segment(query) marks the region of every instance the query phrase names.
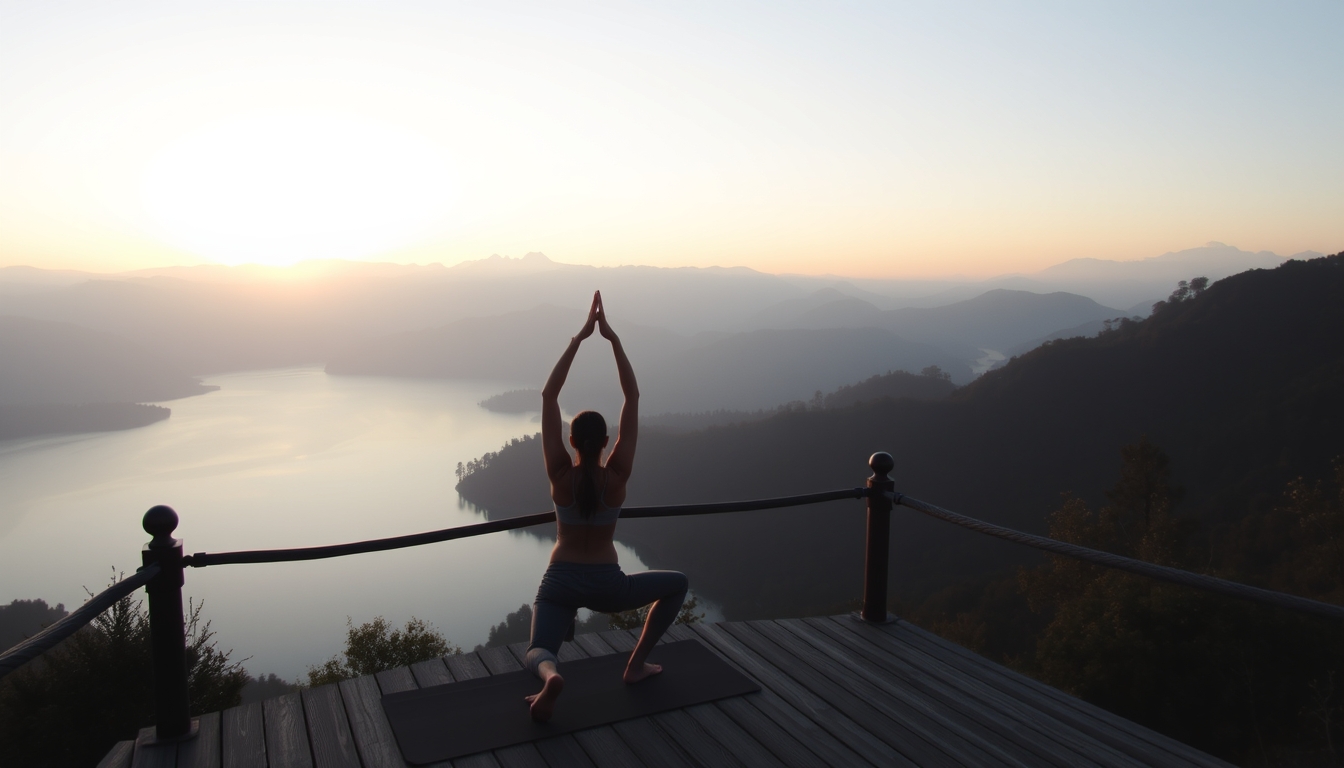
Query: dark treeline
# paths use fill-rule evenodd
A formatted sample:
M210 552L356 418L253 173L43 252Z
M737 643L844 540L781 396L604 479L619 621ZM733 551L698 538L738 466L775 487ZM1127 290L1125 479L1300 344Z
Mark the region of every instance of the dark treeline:
M88 403L74 404L0 405L0 440L4 440L37 435L111 431L139 427L169 418L171 412L169 408L151 405L124 403Z
M480 402L480 407L494 412L505 413L525 413L531 411L540 412L541 393L538 389L517 389L507 391L490 397Z
M1242 765L1339 765L1344 693L1344 625L1172 585L1062 557L1053 557L1045 564L963 581L924 599L898 601L897 611L953 641L1124 716ZM1251 513L1238 524L1211 531L1184 513L1178 469L1161 448L1144 439L1122 449L1118 476L1099 509L1068 493L1048 517L1050 537L1163 565L1198 571L1329 602L1344 603L1344 457L1327 478L1290 480L1270 509ZM1222 553L1216 566L1210 562L1213 550Z
M895 456L897 489L955 510L1023 530L1047 534L1062 491L1090 510L1106 506L1120 448L1146 442L1161 447L1184 487L1180 505L1186 566L1273 587L1295 588L1272 575L1294 564L1290 533L1255 535L1257 521L1273 520L1295 478L1324 479L1344 443L1344 258L1343 254L1230 277L1204 289L1173 296L1144 322L1128 320L1098 337L1056 340L936 402L888 398L846 408L795 410L758 422L677 435L651 432L644 436L628 504L692 503L790 494L861 485L868 453L885 449ZM862 503L844 502L807 509L625 522L617 532L651 566L686 570L697 590L721 604L730 619L838 611L861 593ZM1016 583L999 580L1013 566L1037 567L1039 556L899 509L893 525L892 583L900 607L911 612L931 599L955 602L946 590L961 584L964 604L1002 608L1006 622L1039 628L1042 615L1031 611ZM498 517L537 511L550 507L536 440L509 446L459 486L463 495ZM1191 727L1183 736L1223 754L1245 754L1248 742ZM1035 658L1034 651L981 647L1005 660ZM1263 621L1294 633L1297 619L1278 615ZM1262 718L1259 731L1238 720L1247 739L1273 730ZM929 604L930 616L958 614Z

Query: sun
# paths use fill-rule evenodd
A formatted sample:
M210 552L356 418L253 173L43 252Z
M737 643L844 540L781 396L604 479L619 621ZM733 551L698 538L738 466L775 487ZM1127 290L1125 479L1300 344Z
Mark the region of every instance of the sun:
M425 137L389 124L354 116L270 112L245 115L214 124L171 143L151 161L142 178L142 200L154 234L170 244L216 262L231 264L289 265L307 259L367 257L413 243L443 223L451 211L455 191L449 163L443 150Z

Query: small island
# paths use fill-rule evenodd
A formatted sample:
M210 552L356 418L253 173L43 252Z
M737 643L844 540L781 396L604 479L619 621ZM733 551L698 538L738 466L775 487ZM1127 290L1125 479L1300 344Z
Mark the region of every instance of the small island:
M479 402L479 406L492 412L516 414L536 411L540 412L541 394L540 390L534 389L520 389L508 391L498 394Z

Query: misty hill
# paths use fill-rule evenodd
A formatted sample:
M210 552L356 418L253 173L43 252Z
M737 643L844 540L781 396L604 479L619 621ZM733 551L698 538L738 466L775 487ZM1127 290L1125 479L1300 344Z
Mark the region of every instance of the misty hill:
M971 378L965 362L936 348L911 342L880 329L765 330L732 334L700 334L690 338L654 328L622 323L617 329L637 371L641 386L643 411L649 414L723 409L748 410L773 407L793 400L810 399L817 390L828 391L892 368L917 369L938 365L962 381ZM354 343L327 364L328 373L490 379L540 386L585 315L578 311L546 306L496 317L462 320L437 329L406 333ZM568 411L588 407L615 413L621 400L608 347L596 337L583 345L561 398Z
M1053 272L1063 283L1015 275L991 281L857 280L770 275L743 268L594 267L556 263L537 253L515 259L495 257L445 267L316 260L287 268L202 265L107 275L16 267L0 269L0 314L73 324L130 338L154 340L154 347L193 375L327 362L368 340L438 328L466 319L529 311L543 304L582 313L596 287L604 290L607 306L624 327L662 328L683 338L769 329L882 328L910 341L937 345L969 364L983 347L1002 350L1102 317L1133 313L1090 308L1077 299L1071 316L1064 300L1039 297L1062 289L1096 299L1118 285L1119 294L1100 303L1123 307L1169 294L1176 280L1204 274L1212 278L1270 258L1220 246L1135 262L1107 262L1111 283L1068 282L1093 274L1077 264ZM911 363L895 361L863 372L864 376ZM1137 270L1150 276L1136 282L1126 277ZM1040 311L1039 324L1026 317Z
M1129 281L1151 281L1165 284L1174 282L1194 274L1211 273L1217 279L1253 269L1272 269L1282 264L1286 259L1267 251L1252 253L1218 242L1209 242L1205 246L1134 261L1120 261L1089 258L1073 259L1031 274L1033 279L1049 283L1072 281L1087 283ZM1322 254L1308 253L1291 257L1300 259L1318 257Z
M1120 261L1086 258L1070 260L1029 275L1030 279L1041 285L1088 295L1103 303L1115 306L1130 306L1156 296L1164 296L1174 288L1177 281L1199 275L1206 276L1215 281L1253 269L1272 269L1282 264L1286 259L1270 252L1248 252L1216 241L1202 246L1135 261ZM1306 252L1286 258L1301 260L1320 257L1320 253Z
M0 385L0 405L48 403L147 402L170 400L211 391L186 373L183 367L158 350L112 334L87 329L70 324L0 316Z
M641 368L641 406L649 402L648 412L691 411L715 408L746 410L812 398L817 391L826 392L895 368L919 370L934 365L951 372L956 379L968 382L971 372L964 361L939 349L905 339L879 328L833 328L827 329L762 330L731 335L702 346L691 348L652 363L647 385Z
M1005 275L984 280L956 279L867 279L800 276L784 276L800 288L813 291L822 287L834 288L848 295L865 299L881 308L942 306L971 298L993 289L1019 290L1036 293L1067 292L1086 296L1106 306L1129 307L1141 303L1147 305L1172 291L1179 280L1202 274L1216 280L1252 269L1275 268L1286 259L1270 252L1250 252L1220 243L1209 243L1204 246L1142 259L1125 261L1089 258L1073 259L1033 273ZM1321 253L1303 252L1286 258L1301 260L1320 257Z
M883 311L870 302L843 294L832 288L825 288L799 299L782 302L756 314L753 320L762 327L785 328L883 328L910 340L939 346L969 360L979 357L979 348L1006 350L1055 331L1118 316L1122 313L1083 296L1060 292L1043 294L1002 289L990 290L970 299L936 307L909 307Z
M707 411L663 413L651 415L641 414L641 428L680 433L690 432L716 426L730 425L763 420L784 413L823 408L840 408L882 399L912 398L918 400L942 400L956 390L949 376L935 366L929 366L919 376L905 371L890 371L885 374L876 374L858 383L842 386L830 393L815 391L812 398L786 402L774 408L749 411L725 409ZM535 390L536 399L539 403L540 392Z
M1087 297L1061 292L1044 294L996 289L969 300L935 308L906 308L885 312L883 326L907 338L931 344L1002 350L1060 329L1119 315L1119 311L1101 305Z
M67 322L136 337L153 333L197 374L250 368L325 362L345 341L438 327L466 318L492 316L550 305L585 311L595 288L606 291L608 311L635 325L666 327L682 334L739 327L751 313L805 291L778 277L743 268L595 267L552 263L539 253L520 259L489 259L446 267L330 261L305 263L291 268L200 266L152 270L113 276L93 275L72 284L70 275L23 268L13 274L0 271L0 313Z
M930 367L921 376L904 371L890 371L885 374L879 374L854 384L843 386L825 396L823 402L825 408L843 408L884 399L897 399L906 398L925 401L943 400L957 390L946 374L935 367Z
M949 508L1028 531L1043 532L1045 514L1058 505L1060 491L1094 492L1109 485L1119 464L1119 448L1145 434L1171 456L1174 479L1187 489L1183 508L1213 530L1273 505L1286 480L1300 474L1319 476L1344 447L1344 284L1344 254L1237 275L1215 283L1198 298L1170 305L1151 317L1095 338L1077 338L1047 343L939 401L883 400L846 409L790 411L762 421L685 434L650 433L641 440L638 470L630 488L629 505L704 502L799 493L860 485L872 450L889 450L895 458L897 489ZM680 567L704 595L722 603L729 617L814 613L858 597L861 581L862 504L842 502L816 508L622 523L617 535L653 567ZM924 592L1029 556L1014 548L898 509L893 526L893 588L899 593ZM536 439L506 448L458 487L464 496L496 517L539 511L550 507ZM1219 568L1218 552L1211 552L1210 568Z
M803 297L787 300L766 308L754 314L749 322L751 328L758 329L861 327L881 325L882 310L871 301L848 295L835 288L827 287L815 291Z

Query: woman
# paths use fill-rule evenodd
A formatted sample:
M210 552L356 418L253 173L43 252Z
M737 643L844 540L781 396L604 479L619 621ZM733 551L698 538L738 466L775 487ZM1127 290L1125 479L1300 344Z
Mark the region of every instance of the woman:
M580 607L609 613L629 610L653 603L640 638L629 659L623 677L626 683L635 683L661 671L661 666L645 661L653 647L675 619L687 594L688 582L683 573L672 571L650 571L626 576L619 567L613 536L633 465L638 429L638 391L634 374L620 341L608 324L599 293L595 293L588 318L556 364L542 392L542 440L545 464L557 517L557 541L534 603L531 641L526 657L527 666L543 681L542 691L527 698L533 719L548 721L565 683L558 671L556 654ZM580 344L593 333L594 327L611 342L624 399L615 444L604 464L601 456L609 441L603 416L593 411L583 411L572 419L569 442L578 454L573 460L563 441L558 396Z

